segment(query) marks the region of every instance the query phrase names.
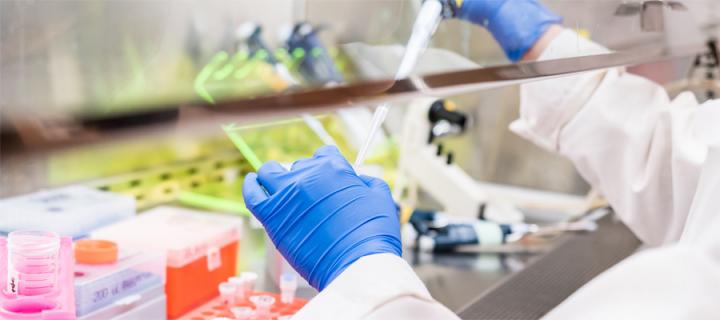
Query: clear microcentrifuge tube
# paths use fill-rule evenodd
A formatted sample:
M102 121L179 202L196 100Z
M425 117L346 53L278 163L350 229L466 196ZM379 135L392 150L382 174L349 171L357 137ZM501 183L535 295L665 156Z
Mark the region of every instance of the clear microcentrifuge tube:
M244 297L248 297L253 293L255 289L255 285L258 278L258 274L253 272L243 272L239 275L242 280L243 284L242 291L243 289L243 295Z
M235 292L236 298L240 301L241 301L248 298L249 297L245 295L244 286L245 288L245 279L239 276L229 277L228 281L234 285L235 285Z
M248 307L234 307L230 309L230 311L233 315L235 320L249 320L253 318L255 314L254 310L252 308Z
M250 296L250 300L255 306L255 310L257 318L262 319L266 319L270 317L270 312L271 308L275 303L275 298L271 296L267 295L260 295L258 296Z
M298 280L296 275L291 273L283 273L281 277L280 276L280 281L279 285L281 292L281 302L284 304L288 304L293 303L298 285Z
M224 282L219 285L219 289L220 295L223 300L224 303L231 306L235 304L236 302L236 296L237 288L235 284L228 282Z

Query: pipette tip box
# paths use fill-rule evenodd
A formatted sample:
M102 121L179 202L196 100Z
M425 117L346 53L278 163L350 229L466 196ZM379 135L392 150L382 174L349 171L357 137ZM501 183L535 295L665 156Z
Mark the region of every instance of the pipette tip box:
M77 263L75 267L75 290L77 315L81 317L105 307L110 306L131 296L136 296L149 289L165 285L166 260L165 255L160 252L147 253L133 252L121 252L116 263L94 265Z
M217 293L217 286L235 273L238 244L242 223L242 218L219 215L188 209L167 206L155 208L134 218L93 232L92 238L114 241L121 247L144 251L165 252L167 264L166 275L167 314L170 319L175 318L190 310L199 306L213 298Z
M62 188L42 191L26 195L0 200L0 233L6 235L12 231L21 230L50 231L63 236L69 236L75 239L85 237L94 229L134 216L135 212L135 200L131 197L102 191L82 186L72 186Z

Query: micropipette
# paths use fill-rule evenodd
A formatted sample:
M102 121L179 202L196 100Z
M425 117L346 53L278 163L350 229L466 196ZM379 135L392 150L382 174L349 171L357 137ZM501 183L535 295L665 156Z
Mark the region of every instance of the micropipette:
M408 77L415 66L420 56L426 49L442 18L443 8L443 2L436 0L427 0L422 5L412 29L411 35L395 76L395 80L399 80ZM373 115L370 131L362 147L359 151L355 163L355 167L361 166L364 162L370 147L387 115L388 111L388 104L384 103L377 107Z

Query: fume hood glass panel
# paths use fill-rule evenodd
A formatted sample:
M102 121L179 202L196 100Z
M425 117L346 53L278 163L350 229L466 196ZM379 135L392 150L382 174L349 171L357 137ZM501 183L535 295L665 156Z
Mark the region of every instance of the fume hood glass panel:
M234 0L187 0L25 1L5 0L0 3L0 102L5 114L35 117L52 116L98 118L176 108L181 105L208 105L230 99L278 95L288 92L362 83L372 80L393 78L421 1L383 0L268 0L264 1ZM641 14L618 14L619 7L632 1L589 1L545 0L546 5L565 18L564 25L580 35L619 51L641 47L703 43L709 28L702 29L717 18L713 0L687 2L688 11L664 9L665 31L645 32L641 26ZM423 75L509 63L489 33L480 27L456 20L447 20L440 24L427 52L419 61L414 73Z

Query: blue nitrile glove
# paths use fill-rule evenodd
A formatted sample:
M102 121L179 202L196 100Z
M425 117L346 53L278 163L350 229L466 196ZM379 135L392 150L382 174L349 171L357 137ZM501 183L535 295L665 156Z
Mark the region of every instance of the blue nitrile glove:
M296 161L289 172L275 161L266 162L256 173L247 174L243 187L243 195L248 208L263 225L275 245L292 266L316 289L322 290L336 277L356 260L364 256L382 253L401 255L400 226L397 210L387 184L379 179L357 175L351 166L334 146L326 146L318 149L313 158Z
M460 19L465 20L486 27L498 42L510 60L516 62L524 56L540 38L551 25L562 23L562 18L554 14L537 0L449 0L455 7L455 16Z

